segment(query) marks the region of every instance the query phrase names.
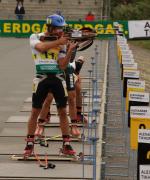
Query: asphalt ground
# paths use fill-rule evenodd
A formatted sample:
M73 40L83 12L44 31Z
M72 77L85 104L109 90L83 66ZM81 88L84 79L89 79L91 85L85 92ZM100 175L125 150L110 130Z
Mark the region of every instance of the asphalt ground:
M23 151L25 143L24 139L26 134L26 122L22 123L18 122L6 123L9 118L18 116L22 120L22 116L28 117L30 113L31 102L27 103L27 111L21 111L25 104L25 100L31 97L32 81L34 74L34 65L33 61L31 57L31 53L29 45L29 40L20 38L0 38L0 80L1 84L0 91L0 145L0 178L3 179L91 179L93 175L93 166L90 164L85 165L85 174L83 178L83 164L79 163L74 163L58 161L56 163L57 169L49 172L39 168L35 162L20 162L10 160L10 155L15 154L21 154ZM97 73L99 80L99 82L97 90L100 96L102 91L102 86L104 79L104 71L105 61L107 50L106 41L96 41L88 50L77 54L77 56L82 55L85 57L86 61L82 71L80 75L86 79L89 77L88 70L92 68L91 63L92 59L90 58L95 56L95 49L98 52ZM38 146L40 153L46 153L57 154L57 151L60 146L60 142L53 142L52 147L53 147L50 151L46 150L41 150ZM82 151L82 146L81 142L73 142L73 146L77 149L78 152ZM59 133L58 128L60 127L55 127L51 132L53 136L53 132L57 134ZM89 89L89 83L87 80L82 87ZM89 153L88 148L89 150L88 144L85 144L86 152L84 153ZM87 90L87 94L91 91Z

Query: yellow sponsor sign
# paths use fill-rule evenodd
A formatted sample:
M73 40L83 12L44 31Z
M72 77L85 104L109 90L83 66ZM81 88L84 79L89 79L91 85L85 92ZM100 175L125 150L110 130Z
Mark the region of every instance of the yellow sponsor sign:
M131 118L130 134L130 145L131 149L136 150L137 150L138 140L138 129L150 129L150 118Z
M131 118L130 135L130 145L131 149L136 150L137 150L138 144L138 129L150 129L150 107L144 106L131 106L130 115L131 113Z

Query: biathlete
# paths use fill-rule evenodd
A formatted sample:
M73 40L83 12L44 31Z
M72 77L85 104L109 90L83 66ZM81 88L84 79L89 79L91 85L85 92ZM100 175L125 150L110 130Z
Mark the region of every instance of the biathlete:
M77 43L69 42L67 37L62 36L63 28L66 24L64 18L58 15L54 14L47 17L46 21L47 29L47 33L32 34L30 37L30 44L32 52L32 56L34 60L36 69L36 77L34 80L34 92L32 98L32 108L28 123L28 129L26 141L26 146L24 150L24 156L27 157L33 153L34 149L34 134L36 129L37 123L37 119L41 111L42 105L48 94L53 96L56 102L57 107L60 120L60 126L61 128L63 141L62 150L64 154L74 155L76 153L73 149L70 144L70 137L69 124L66 109L67 96L66 83L65 78L64 71L67 67L73 50L77 45ZM60 37L56 40L50 41L44 41L44 36L48 36L50 35L54 35Z
M81 85L81 81L80 76L79 74L81 69L84 62L84 58L85 57L81 56L79 58L75 60L76 61L69 64L72 65L68 68L65 75L66 75L66 79L68 95L69 113L71 121L71 132L72 136L76 136L75 137L80 135L80 131L78 128L77 124L82 123L87 123L87 119L82 115L82 102ZM41 111L38 121L38 123L35 135L40 137L43 135L44 129L44 125L49 122L50 114L50 106L53 99L53 95L52 97L49 93L47 97L48 98L46 98Z

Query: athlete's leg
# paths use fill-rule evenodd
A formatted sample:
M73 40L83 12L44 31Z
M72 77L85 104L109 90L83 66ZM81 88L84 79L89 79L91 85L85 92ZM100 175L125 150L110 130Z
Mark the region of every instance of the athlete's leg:
M79 75L78 74L78 79L75 84L76 92L76 101L77 113L81 113L82 111L82 99L81 86L81 79Z
M28 135L34 135L34 134L36 127L37 123L37 119L40 113L41 109L42 108L32 108L30 118L29 116L28 127Z
M72 136L79 136L80 134L80 130L78 128L76 122L77 124L77 117L76 102L76 92L75 90L72 90L68 91L68 100L69 110L69 114L71 121L72 125L71 126L71 132Z
M60 121L60 126L62 133L62 135L69 135L70 134L69 129L69 122L66 110L66 108L58 108L58 113Z
M60 126L62 134L63 142L62 152L65 154L74 155L75 153L75 152L72 148L70 144L71 138L70 140L70 135L69 122L66 109L67 101L67 91L66 87L63 86L65 85L62 85L66 82L61 78L61 81L58 82L54 89L53 93L56 103L58 111L58 113L60 121Z
M66 80L68 95L68 100L69 110L69 114L71 121L72 125L71 126L71 132L72 136L78 136L80 135L80 131L77 126L77 118L76 103L76 98L75 83L75 78L73 72L74 71L69 71L67 72L66 73Z
M40 113L44 99L45 99L48 93L48 89L46 89L44 83L45 85L45 81L44 79L42 80L40 79L36 85L35 91L33 92L32 101L32 107L31 114L29 118L28 125L27 135L26 142L27 142L26 146L24 150L24 156L27 157L31 155L34 149L34 134L36 129L37 123L37 119ZM36 83L38 79L39 78L36 78ZM34 86L35 88L35 83Z
M60 125L62 133L63 143L62 152L63 154L74 155L76 153L73 149L70 144L71 138L70 140L70 135L69 122L66 110L66 108L58 108L58 112L60 120Z
M76 120L77 113L76 108L76 91L75 90L72 90L68 91L68 99L69 111L69 115L71 119L72 120Z
M48 121L50 120L46 118L48 118L48 115L50 115L50 107L53 100L53 94L49 92L43 104L39 117L39 119L44 120L47 122Z
M84 123L82 122L87 123L87 119L86 119L84 115L83 117L82 110L82 94L81 89L82 91L81 86L81 79L79 75L78 76L78 80L77 80L75 85L76 89L76 101L77 115L77 122L80 123Z
M50 121L50 106L52 102L53 98L53 97L52 93L49 92L42 106L42 108L39 116L37 125L35 133L35 136L40 137L42 137L44 133L44 125Z
M85 57L81 56L74 62L76 62L76 66L75 73L78 78L75 84L76 92L76 103L77 107L76 105L77 111L77 122L81 123L82 122L87 123L87 119L83 116L82 111L82 96L81 89L82 91L81 86L81 81L80 74L79 76L82 67L84 63L84 58Z

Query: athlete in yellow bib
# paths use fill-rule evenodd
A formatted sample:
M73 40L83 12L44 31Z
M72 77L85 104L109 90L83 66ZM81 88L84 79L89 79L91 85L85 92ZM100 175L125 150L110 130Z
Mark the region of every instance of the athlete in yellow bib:
M69 125L66 110L67 95L65 78L64 77L64 71L67 67L73 50L77 45L77 43L69 42L68 38L63 36L63 28L66 24L64 18L58 15L54 14L47 17L46 21L47 27L47 33L32 34L30 38L30 43L32 54L33 60L34 58L36 72L36 76L34 80L33 92L32 101L32 108L28 123L28 129L26 141L28 141L24 150L24 156L27 157L31 155L34 149L34 134L36 129L37 123L37 119L41 110L44 101L48 93L52 94L56 102L57 107L60 120L60 125L62 133L63 140L63 144L62 149L64 154L69 154L74 155L75 153L70 144L70 138ZM57 35L58 39L51 41L44 41L44 37L50 35ZM67 51L65 50L67 45Z

